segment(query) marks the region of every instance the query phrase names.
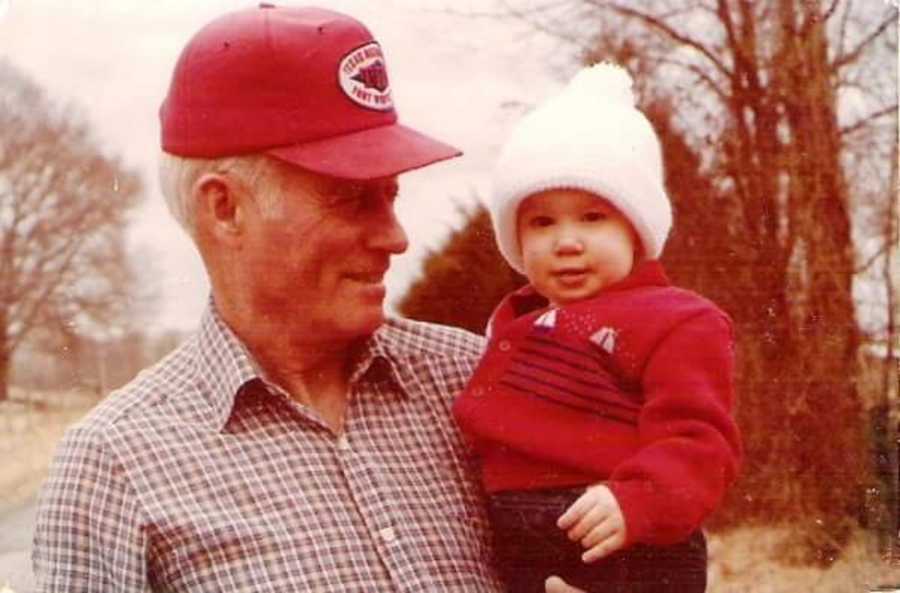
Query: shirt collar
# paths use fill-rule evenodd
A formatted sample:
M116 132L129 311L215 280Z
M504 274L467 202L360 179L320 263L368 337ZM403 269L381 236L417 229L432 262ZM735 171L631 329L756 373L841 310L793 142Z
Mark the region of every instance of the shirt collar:
M197 336L198 352L198 379L202 386L202 392L210 407L210 422L217 431L222 431L231 413L237 394L250 383L263 378L259 367L245 346L222 319L212 299L210 299L200 325Z
M412 398L419 394L421 390L417 388L417 379L413 370L416 362L403 354L409 349L405 348L393 321L389 318L373 335L360 344L351 369L350 380L352 384L367 376L373 381L384 380L392 380L398 388L399 393L402 397Z
M202 391L210 409L209 423L217 431L223 430L233 410L238 395L253 384L267 384L264 373L247 348L222 319L212 299L210 299L198 332L198 379L203 386ZM356 351L350 373L351 385L368 375L374 380L390 378L399 386L399 393L408 397L418 392L410 382L415 379L406 370L410 365L403 362L401 353L402 347L397 342L389 322L384 324L371 337L360 343Z

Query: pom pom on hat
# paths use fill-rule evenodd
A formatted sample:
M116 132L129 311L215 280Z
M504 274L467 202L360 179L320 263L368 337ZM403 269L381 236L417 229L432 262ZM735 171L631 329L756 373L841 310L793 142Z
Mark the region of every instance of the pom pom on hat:
M671 207L665 191L662 157L658 138L649 121L635 106L631 77L622 67L605 62L580 70L561 92L519 120L502 149L493 173L492 194L488 205L500 252L514 269L523 273L523 264L518 241L516 219L519 205L527 196L551 189L579 189L607 199L630 221L641 241L645 256L651 260L659 257L672 223Z
M605 102L614 105L620 105L627 108L635 107L635 99L632 89L632 79L624 68L609 62L603 62L582 69L574 76L566 88L566 92L571 98L597 104Z

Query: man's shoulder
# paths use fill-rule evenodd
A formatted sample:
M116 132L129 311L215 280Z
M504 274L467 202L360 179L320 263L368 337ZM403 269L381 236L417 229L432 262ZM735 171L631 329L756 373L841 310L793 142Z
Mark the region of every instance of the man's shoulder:
M379 337L395 355L407 357L480 357L484 349L485 341L484 337L461 328L433 323L395 317L388 319L379 331Z
M484 338L463 329L431 323L398 318L391 318L378 331L378 345L394 363L395 376L409 394L425 394L429 400L449 406L472 374L480 359L484 349ZM442 416L449 409L441 408Z
M158 414L173 394L180 394L191 389L194 383L195 366L193 342L192 338L175 349L156 363L143 370L125 385L110 392L83 418L72 426L70 431L85 436L93 435L98 436L107 435L109 431L133 418L149 419Z

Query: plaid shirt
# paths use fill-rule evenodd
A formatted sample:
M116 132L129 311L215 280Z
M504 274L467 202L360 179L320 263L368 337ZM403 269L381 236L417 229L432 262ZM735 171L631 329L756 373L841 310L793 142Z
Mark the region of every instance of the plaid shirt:
M64 437L40 498L33 553L37 591L219 591L228 593L273 591L498 592L502 589L490 565L489 533L481 505L481 491L466 461L466 450L449 413L452 400L474 368L483 346L479 338L460 330L403 320L389 320L366 344L353 370L344 432L337 437L314 411L301 405L264 380L245 348L210 307L197 334L164 360L103 401Z

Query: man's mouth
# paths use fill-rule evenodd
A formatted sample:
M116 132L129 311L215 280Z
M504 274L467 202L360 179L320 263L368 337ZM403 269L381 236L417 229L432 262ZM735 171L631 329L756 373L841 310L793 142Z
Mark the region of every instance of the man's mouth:
M345 277L354 281L367 284L382 284L386 270L380 271L366 271L350 272L345 274Z

